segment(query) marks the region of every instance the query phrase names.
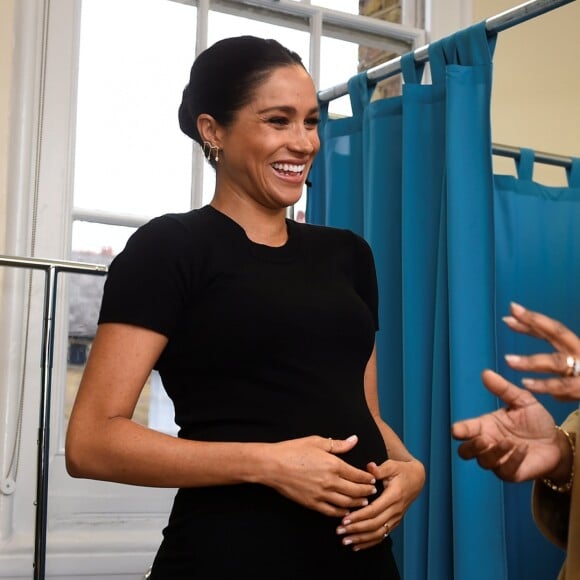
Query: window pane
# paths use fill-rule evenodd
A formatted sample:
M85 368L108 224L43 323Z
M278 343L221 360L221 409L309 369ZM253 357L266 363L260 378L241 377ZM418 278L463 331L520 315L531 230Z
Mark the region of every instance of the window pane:
M204 167L203 178L202 201L202 206L210 203L214 195L216 178L215 177L215 170L208 164Z
M321 44L321 77L320 88L324 90L342 84L361 71L369 69L388 61L396 56L390 52L328 37L322 37ZM385 98L401 94L401 79L399 74L378 83L372 98ZM347 94L331 101L329 105L329 115L348 116L352 115L350 100Z
M69 419L72 406L95 334L105 278L101 275L81 274L69 274L68 278L69 300L69 314L67 374L65 401L65 422ZM79 222L74 222L71 260L85 263L109 265L116 254L123 249L129 236L134 232L134 228ZM134 420L142 424L173 435L177 434L177 428L173 420L173 405L163 388L158 373L153 371L142 392L133 416Z
M309 58L309 33L279 26L272 24L240 17L212 11L210 10L208 24L208 44L210 45L224 38L241 35L252 35L265 38L273 38L277 40L287 48L298 53L302 59L306 68L308 68Z
M350 14L359 14L359 0L311 0L311 4L317 6L323 7L338 11L346 12Z
M88 259L79 261L86 261L91 262L91 257L94 256L99 260L98 256L102 255L113 256L119 253L124 247L128 239L135 229L130 227L116 226L79 221L74 221L72 235L72 260L76 260L75 255L82 255ZM98 261L94 263L110 263Z
M359 53L359 45L354 43L344 41L328 37L322 37L321 42L321 58L320 89L324 90L346 82L350 78L358 73ZM349 116L352 114L349 97L345 96L335 99L329 103L329 114L345 116Z
M171 211L189 210L190 205L191 141L180 132L177 120L177 110L195 51L196 9L185 4L163 0L84 0L82 6L74 192L74 205L81 208L152 216Z
M359 0L293 0L295 1L331 9L337 11L345 12L351 14L359 14Z
M74 204L77 208L152 217L167 212L189 210L190 202L192 141L180 132L177 117L177 110L195 52L196 9L185 4L163 0L86 0L82 3L75 159ZM95 332L104 281L104 276L72 275L70 279L69 333L65 421L69 415ZM73 225L71 260L107 264L121 251L134 228L103 225L77 221ZM134 415L135 421L175 434L172 405L163 390L157 374L153 373L144 388Z

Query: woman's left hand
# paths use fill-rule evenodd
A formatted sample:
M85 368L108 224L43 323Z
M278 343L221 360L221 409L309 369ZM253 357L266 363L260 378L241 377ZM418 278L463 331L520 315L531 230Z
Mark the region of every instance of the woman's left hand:
M383 482L384 488L380 495L367 506L347 514L342 520L337 529L337 534L342 537L343 545L350 546L356 551L369 548L380 543L398 526L407 510L419 494L425 482L425 470L422 464L417 460L401 461L390 459L379 465L372 463L367 464L368 471Z

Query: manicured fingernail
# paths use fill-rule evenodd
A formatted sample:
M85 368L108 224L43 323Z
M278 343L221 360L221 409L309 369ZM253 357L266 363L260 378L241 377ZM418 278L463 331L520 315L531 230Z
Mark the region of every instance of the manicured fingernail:
M350 442L353 441L357 439L357 436L356 435L353 435L349 436L346 440Z
M514 313L518 314L522 314L525 312L525 308L519 304L515 302L511 302L511 308Z
M362 500L361 505L363 506L367 506L369 503L368 498L367 500L366 498Z
M374 485L376 483L376 479L374 478L369 482Z
M352 544L352 540L350 538L346 538L341 542L346 546Z
M534 379L528 378L523 378L521 381L522 384L526 387L533 387L536 382Z
M372 494L376 494L377 492L377 488L375 487L373 487L372 492Z
M345 526L349 525L351 522L351 520L347 518L346 518L342 520L342 524Z
M337 534L341 535L346 533L346 528L342 527L338 527L340 528L337 528Z
M516 319L514 317L510 316L503 316L502 319L504 322L505 323L509 325L512 324L516 323Z
M506 354L504 358L508 363L512 363L516 364L521 361L521 357L517 355L507 354Z

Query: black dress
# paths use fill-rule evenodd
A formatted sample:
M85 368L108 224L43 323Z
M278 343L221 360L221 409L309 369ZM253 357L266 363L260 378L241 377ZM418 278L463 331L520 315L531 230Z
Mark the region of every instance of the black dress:
M384 442L365 402L362 376L373 347L377 321L377 286L373 257L366 241L349 231L287 221L288 242L277 249L251 242L238 224L209 205L198 210L156 218L138 230L109 267L99 322L121 322L142 326L164 334L170 340L155 366L174 405L180 437L206 441L274 442L312 435L341 439L356 433L360 441L343 459L363 469L370 460L381 464L387 457ZM357 552L342 545L335 531L339 521L296 504L264 485L247 484L179 490L153 568L152 579L218 579L239 576L257 579L356 579L366 577L393 579L399 578L392 555L390 537L374 548Z

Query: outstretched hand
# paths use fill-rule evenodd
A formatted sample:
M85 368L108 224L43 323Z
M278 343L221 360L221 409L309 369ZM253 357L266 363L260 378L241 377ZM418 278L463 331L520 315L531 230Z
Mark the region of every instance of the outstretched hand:
M580 338L563 324L556 320L537 312L526 309L518 304L512 303L510 307L510 315L502 318L508 327L517 332L548 341L554 348L556 352L521 356L514 354L505 355L506 361L510 367L517 371L537 373L548 373L556 375L551 377L541 379L533 377L527 377L522 380L522 384L528 389L536 393L547 393L560 400L565 401L580 400L580 376L574 376L580 374Z
M491 370L485 370L482 375L483 382L489 391L500 398L507 406L476 418L456 422L452 427L453 438L463 441L457 450L463 459L476 459L480 466L493 471L497 476L506 481L517 482L544 477L553 472L562 458L558 435L553 418L543 405L527 390L519 388Z

